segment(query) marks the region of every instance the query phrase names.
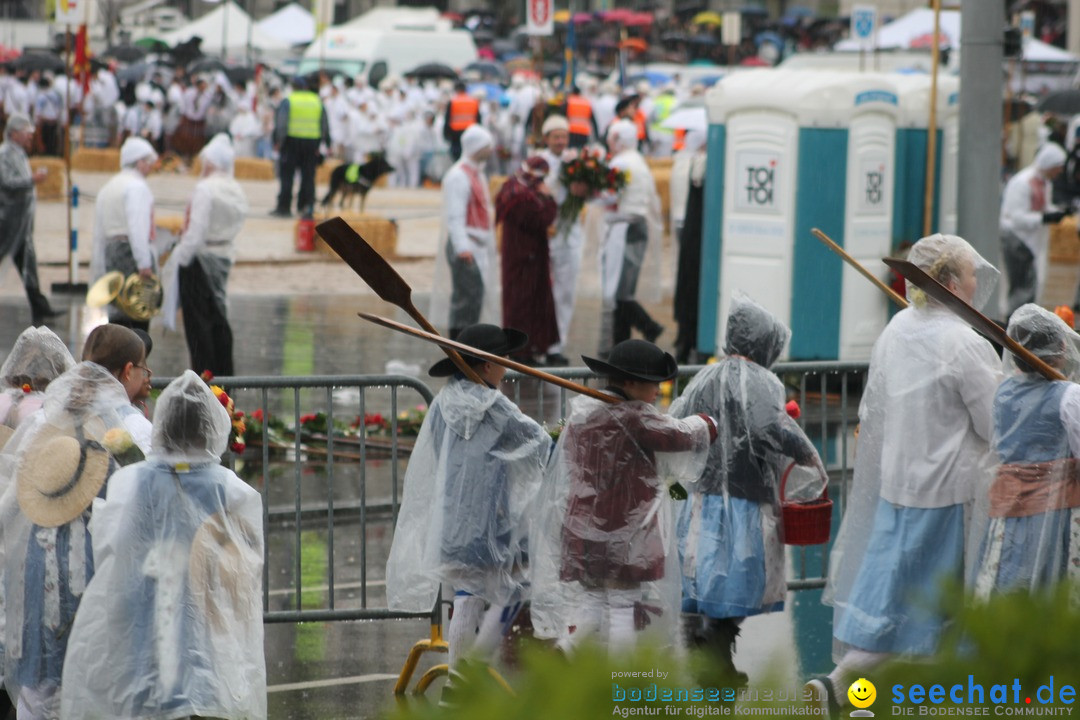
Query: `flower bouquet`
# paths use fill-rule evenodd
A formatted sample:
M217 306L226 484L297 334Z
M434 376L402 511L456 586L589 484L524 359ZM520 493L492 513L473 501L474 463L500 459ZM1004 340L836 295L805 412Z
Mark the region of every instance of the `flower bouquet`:
M560 231L568 230L577 219L587 200L605 191L617 191L623 188L627 181L627 174L608 165L600 152L584 148L572 159L562 162L559 179L568 190L575 183L583 183L587 188L586 196L582 196L569 192L559 211L558 227Z
M246 426L243 412L235 409L233 400L219 385L210 385L211 390L229 414L231 425L228 446L230 450L238 455L242 454L246 448L245 438Z
M133 438L129 432L122 428L117 427L107 430L102 440L102 444L121 467L143 461L145 457L140 448L134 442Z

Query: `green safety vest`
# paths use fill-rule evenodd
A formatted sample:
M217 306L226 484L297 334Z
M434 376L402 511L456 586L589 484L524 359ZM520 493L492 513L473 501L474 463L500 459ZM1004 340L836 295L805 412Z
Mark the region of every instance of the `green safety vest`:
M321 121L322 109L320 99L313 91L293 91L288 98L289 106L288 137L317 140L321 138Z
M655 99L653 114L655 119L651 126L651 130L655 132L667 133L671 133L670 129L662 127L662 123L671 113L676 103L676 99L672 94L664 93Z

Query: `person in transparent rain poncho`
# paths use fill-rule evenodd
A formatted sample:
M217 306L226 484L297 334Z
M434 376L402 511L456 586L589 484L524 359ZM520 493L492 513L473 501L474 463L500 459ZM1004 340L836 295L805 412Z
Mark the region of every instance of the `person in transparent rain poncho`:
M651 343L634 339L614 345L606 362L583 356L587 366L609 379L604 391L620 402L612 404L587 396L575 397L548 469L530 544L533 596L531 614L537 636L557 639L558 648L572 654L582 643L597 636L614 654L632 650L647 629L650 641L666 647L677 638L680 600L680 587L670 486L696 481L704 469L710 445L716 438L716 422L704 415L678 419L667 416L654 407L660 383L675 377L678 367L673 357Z
M946 619L938 609L944 586L963 581L965 553L965 512L993 466L990 449L993 397L1001 378L1001 363L992 346L951 312L909 283L907 293L911 306L895 314L873 347L867 383L859 407L860 428L853 477L840 530L829 560L829 576L823 601L834 606L834 657L839 665L827 676L807 683L830 714L837 713L849 683L894 655L933 655ZM910 250L909 260L977 309L983 307L995 288L998 272L961 237L937 234L920 239Z
M45 390L50 382L73 367L75 363L70 351L59 337L47 327L28 327L18 337L0 369L0 450L15 430L42 405Z
M119 411L131 405L123 385L101 365L84 361L51 382L46 390L42 409L21 425L0 456L0 479L7 486L0 500L0 526L3 530L5 685L10 695L19 702L19 718L57 718L61 677L69 638L70 626L95 567L88 527L92 501L118 466L118 458L109 447L134 446Z
M980 598L1007 591L1033 591L1080 578L1080 485L1077 481L1080 467L1080 387L1075 382L1080 374L1080 338L1058 316L1034 304L1025 304L1012 313L1007 334L1070 380L1052 382L1010 352L1003 354L1006 378L998 388L994 401L994 445L1000 463L991 484L976 497L973 546L978 552L974 582L975 593Z
M781 476L792 461L811 469L806 475L813 480L807 499L819 497L827 478L811 441L785 410L785 391L779 379L769 369L781 354L792 332L761 306L739 293L733 300L726 327L725 355L698 373L669 412L679 418L703 412L718 420L718 441L710 448L708 464L700 480L690 486L688 500L681 505L677 528L682 573L684 629L689 646L706 649L721 676L716 682L746 684L746 674L737 671L731 659L739 625L746 616L782 610L786 589L780 501Z
M104 500L95 501L92 535L96 573L87 588L71 630L62 688L62 719L213 717L231 719L267 717L261 596L263 556L261 495L218 462L227 442L231 419L205 383L189 369L162 392L155 408L153 451L147 460L124 468L111 477Z
M501 366L462 354L483 380L483 386L466 378L447 358L430 368L429 376L451 378L433 401L424 420L406 470L402 500L386 569L387 605L392 610L427 612L434 606L442 583L444 593L454 591L453 612L447 634L451 672L448 689L460 680L459 663L466 658L489 662L524 598L522 557L526 550L526 509L533 505L551 445L550 436L497 389L506 370ZM523 349L529 340L521 331L479 323L462 329L459 341L501 357Z

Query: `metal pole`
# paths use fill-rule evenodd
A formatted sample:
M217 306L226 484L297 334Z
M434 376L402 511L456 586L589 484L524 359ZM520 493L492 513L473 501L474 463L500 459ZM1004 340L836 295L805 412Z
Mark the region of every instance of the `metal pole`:
M75 271L77 261L74 250L70 240L73 236L72 201L73 203L71 168L70 135L71 113L70 107L71 67L71 24L66 24L65 29L65 72L66 76L64 106L64 114L65 120L62 131L63 155L65 166L65 184L69 197L68 197L66 213L67 229L69 240L69 272L68 283L72 285L76 284Z
M228 8L232 1L233 0L226 0L223 4L222 44L221 57L224 62L228 59L227 50L227 39L228 17Z
M962 0L960 111L959 126L965 130L959 134L958 177L964 179L957 186L958 230L980 254L996 264L1000 254L997 210L1000 196L1001 84L1001 73L1003 54L1004 4L982 0Z
M1067 31L1066 35L1067 45L1066 49L1071 53L1076 54L1080 54L1080 0L1067 0Z
M932 231L932 219L934 204L937 137L937 121L938 77L940 58L939 40L941 7L940 0L933 0L934 22L933 38L931 54L931 83L930 90L925 185L923 229L923 236L929 236Z

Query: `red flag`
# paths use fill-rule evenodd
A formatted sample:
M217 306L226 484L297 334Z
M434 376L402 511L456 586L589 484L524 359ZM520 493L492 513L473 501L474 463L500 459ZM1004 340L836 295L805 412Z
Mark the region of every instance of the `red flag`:
M87 32L87 27L84 23L80 27L76 36L75 45L75 53L72 71L73 75L79 82L82 88L84 96L88 92L91 78L90 57Z

